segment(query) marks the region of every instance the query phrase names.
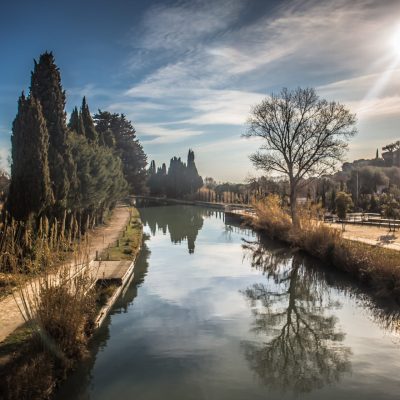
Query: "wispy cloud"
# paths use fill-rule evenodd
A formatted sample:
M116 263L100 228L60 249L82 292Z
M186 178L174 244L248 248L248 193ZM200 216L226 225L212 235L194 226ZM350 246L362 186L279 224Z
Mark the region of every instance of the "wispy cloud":
M174 143L182 141L190 137L200 135L204 132L197 130L183 129L181 128L175 129L155 124L138 123L136 126L137 131L141 134L143 143L147 145L151 144ZM147 137L151 137L148 140Z

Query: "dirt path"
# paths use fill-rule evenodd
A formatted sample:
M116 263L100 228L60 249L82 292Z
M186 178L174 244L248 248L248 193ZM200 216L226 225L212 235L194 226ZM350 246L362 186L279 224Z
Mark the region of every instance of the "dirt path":
M116 241L120 233L129 220L129 208L125 206L120 206L115 209L108 224L104 226L95 229L89 236L89 244L88 255L89 261L94 260L97 250L100 252L110 244ZM13 296L9 295L0 301L0 342L2 341L19 326L23 324L24 321Z

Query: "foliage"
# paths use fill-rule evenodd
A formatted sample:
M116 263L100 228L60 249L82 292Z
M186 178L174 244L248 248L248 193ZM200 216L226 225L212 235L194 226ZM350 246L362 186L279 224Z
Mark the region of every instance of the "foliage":
M66 123L65 104L66 100L65 93L62 88L60 72L54 61L53 53L44 52L40 57L38 62L34 62L34 70L31 76L31 84L30 91L32 96L40 102L44 118L46 122L49 138L48 160L51 179L55 202L55 211L59 216L67 206L67 202L70 189L75 183L74 167L71 153L68 143L68 129Z
M270 195L263 199L254 203L254 207L258 218L254 222L256 228L267 232L270 237L281 239L287 236L291 228L291 221L287 212L281 206L280 198L276 195Z
M73 198L74 210L81 215L89 215L93 217L97 216L100 221L102 221L104 211L114 206L119 199L127 192L127 183L123 174L121 161L110 149L91 142L84 136L71 132L69 138L69 142L77 172L77 184Z
M143 231L139 213L137 209L134 208L130 210L130 216L128 224L117 240L115 245L108 247L100 256L100 260L135 260L136 257L141 247L142 237Z
M139 141L136 136L136 132L131 122L127 120L124 114L111 113L106 111L99 110L94 117L95 127L99 135L99 140L102 145L113 149L122 161L123 170L125 178L129 185L130 191L137 194L145 192L145 184L147 177L146 170L147 158Z
M312 218L301 216L300 221L301 230L292 225L281 230L281 214L286 211L281 209L276 210L277 205L275 201L275 216L272 212L264 213L259 211L262 207L256 206L257 217L249 222L256 228L265 231L268 235L272 232L277 232L277 238L289 243L334 266L351 274L374 289L377 297L391 297L400 303L400 279L399 256L398 251L392 250L355 241L344 239L341 232L326 225Z
M47 155L48 153L48 132L40 103L35 98L31 96L27 98L22 94L18 103L18 112L13 124L12 141L12 165L11 172L13 178L11 184L7 208L16 220L26 220L31 214L40 215L52 205L54 201L51 185Z
M180 158L174 157L170 160L170 164L167 173L165 163L162 167L157 169L154 161L150 163L148 186L152 195L166 195L171 198L182 198L186 196L193 195L203 186L203 179L198 173L195 161L195 156L193 151L189 148L187 160L187 165Z
M344 192L338 192L336 196L335 204L336 208L336 212L339 218L340 219L344 222L346 218L347 213L353 205L352 199L350 195ZM344 224L343 227L344 229Z

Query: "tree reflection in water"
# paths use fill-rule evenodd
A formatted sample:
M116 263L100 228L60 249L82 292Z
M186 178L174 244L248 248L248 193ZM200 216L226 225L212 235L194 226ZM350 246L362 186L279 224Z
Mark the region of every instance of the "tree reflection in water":
M290 390L297 393L308 392L339 380L344 373L350 370L350 349L342 344L345 335L336 327L337 319L332 315L327 315L328 311L341 305L330 300L328 287L323 279L319 279L317 271L305 268L302 257L297 254L291 254L286 248L271 250L259 243L246 242L243 246L251 260L252 266L263 271L270 279L264 284L255 284L243 292L252 305L254 320L252 331L266 339L263 343L247 342L242 343L251 368L269 388L281 391Z
M203 225L203 219L207 214L206 209L189 206L165 206L163 207L145 208L141 209L141 218L144 224L148 225L153 236L154 236L157 230L161 230L165 234L169 232L171 240L175 244L180 243L185 240L187 240L189 253L193 255L195 248L195 243L197 236Z

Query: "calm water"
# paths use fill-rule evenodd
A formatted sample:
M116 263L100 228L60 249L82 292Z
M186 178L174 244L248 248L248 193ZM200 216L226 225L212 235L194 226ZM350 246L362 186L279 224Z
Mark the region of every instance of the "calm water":
M313 399L400 399L400 343L397 317L372 303L345 277L325 271L323 267L277 243L262 241L251 231L240 229L234 221L226 221L222 213L191 206L154 206L140 209L146 240L136 267L134 280L114 308L111 315L93 341L92 356L60 389L56 399L129 399L142 400L167 399Z

